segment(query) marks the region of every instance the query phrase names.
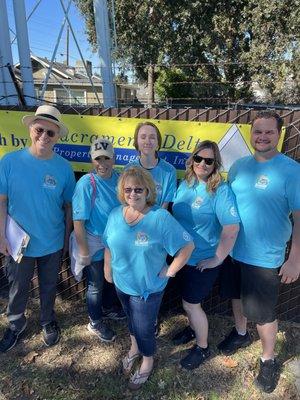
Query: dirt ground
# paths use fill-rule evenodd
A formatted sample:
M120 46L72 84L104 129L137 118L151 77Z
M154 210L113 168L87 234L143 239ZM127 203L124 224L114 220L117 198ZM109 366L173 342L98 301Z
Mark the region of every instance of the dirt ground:
M103 344L86 330L87 316L83 302L69 302L57 301L57 317L62 330L62 338L58 345L47 349L42 342L38 321L39 313L38 302L31 300L28 309L28 327L21 342L8 353L0 354L0 400L117 400L138 399L167 400L255 400L261 399L280 400L295 400L300 398L297 394L294 378L288 367L288 362L300 356L300 325L281 322L276 351L282 367L281 375L278 386L272 394L263 394L252 384L258 370L258 359L260 352L260 345L254 327L250 325L250 330L255 340L252 345L233 356L227 357L219 355L215 346L231 328L233 319L226 317L210 316L210 341L213 357L201 367L191 372L179 368L179 361L192 344L176 347L172 346L170 338L186 324L186 318L181 314L170 313L161 317L161 326L154 372L149 382L137 393L131 393L127 387L127 380L120 373L120 361L128 349L129 339L125 321L110 323L117 333L117 338L114 344ZM5 308L5 301L0 299L0 335L6 327Z

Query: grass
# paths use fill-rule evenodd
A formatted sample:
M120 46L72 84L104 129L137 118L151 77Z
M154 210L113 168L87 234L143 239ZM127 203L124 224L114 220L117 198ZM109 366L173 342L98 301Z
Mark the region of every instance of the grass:
M257 400L261 399L280 400L294 400L298 399L293 377L286 365L288 361L300 354L300 325L281 322L276 350L283 367L278 387L271 395L265 395L258 391L252 383L257 373L260 347L254 327L249 327L256 340L252 345L229 358L217 354L216 345L232 326L232 319L226 317L210 316L210 343L213 354L213 358L196 370L189 372L179 368L179 361L190 345L173 347L169 339L186 324L186 318L182 315L165 315L162 321L154 372L149 382L137 393L130 392L127 387L127 379L120 374L120 361L128 349L129 341L126 325L120 322L111 324L118 334L115 344L102 344L86 330L87 316L83 302L64 302L58 299L56 308L59 323L62 329L62 338L58 345L48 349L42 343L38 321L39 310L37 302L31 301L28 310L28 328L23 340L7 354L0 354L0 400L163 400ZM5 316L3 313L0 317L0 332L4 331L6 324ZM0 310L5 307L4 301L0 299Z

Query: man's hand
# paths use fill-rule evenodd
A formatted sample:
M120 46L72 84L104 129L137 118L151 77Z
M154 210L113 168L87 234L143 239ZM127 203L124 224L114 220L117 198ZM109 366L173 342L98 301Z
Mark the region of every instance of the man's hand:
M283 265L280 270L279 275L280 277L281 275L281 283L288 284L295 282L299 277L300 273L300 261L299 259L298 264L288 259Z
M114 283L113 282L111 271L110 269L104 268L104 276L106 281L110 283Z
M211 269L216 267L220 265L223 261L224 260L221 260L216 256L213 257L208 259L202 260L197 264L196 268L202 272L206 269Z

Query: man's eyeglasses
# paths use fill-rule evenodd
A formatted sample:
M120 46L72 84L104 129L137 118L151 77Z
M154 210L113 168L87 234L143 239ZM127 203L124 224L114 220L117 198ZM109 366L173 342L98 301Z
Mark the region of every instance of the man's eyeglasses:
M52 130L48 130L40 127L33 127L34 130L36 134L41 135L45 132L46 133L48 137L53 138L56 134L56 132Z
M137 187L137 188L126 187L125 189L124 187L124 192L128 194L129 194L133 191L135 194L139 194L143 193L144 189L144 188Z
M214 163L215 159L213 158L207 158L200 156L196 154L196 155L193 156L193 161L197 163L201 163L204 159L205 164L210 166Z

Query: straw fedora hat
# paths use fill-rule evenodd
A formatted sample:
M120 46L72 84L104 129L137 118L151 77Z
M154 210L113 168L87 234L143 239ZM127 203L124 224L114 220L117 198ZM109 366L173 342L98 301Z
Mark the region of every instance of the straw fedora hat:
M27 115L22 118L22 121L24 125L28 127L30 124L36 120L45 120L53 123L59 127L60 129L59 134L60 138L65 136L69 133L68 129L61 121L61 114L58 109L52 106L48 105L43 105L38 107L36 111L34 116L32 115Z

